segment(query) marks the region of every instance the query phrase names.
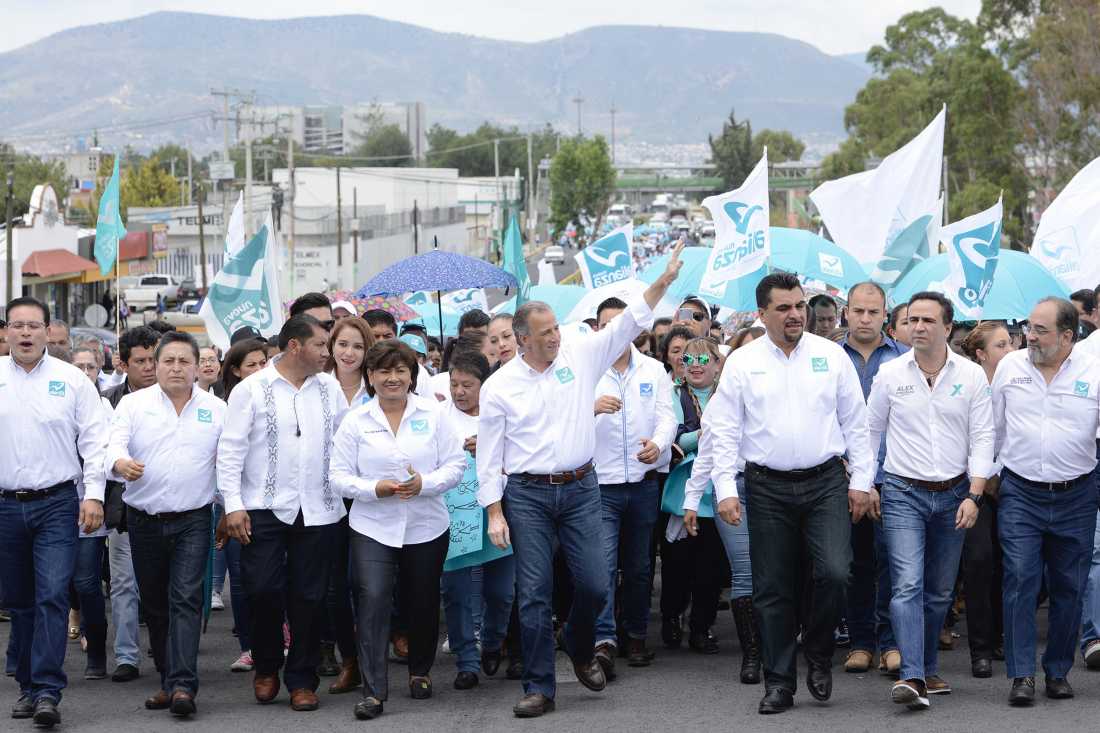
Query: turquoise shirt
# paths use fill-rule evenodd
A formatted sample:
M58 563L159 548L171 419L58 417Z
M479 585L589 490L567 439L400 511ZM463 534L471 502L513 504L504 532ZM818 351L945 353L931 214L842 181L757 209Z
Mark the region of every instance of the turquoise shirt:
M685 454L696 452L698 447L698 430L683 433L678 440L678 444ZM714 387L702 389L688 386L697 398L701 408L705 409L714 391ZM677 419L680 424L684 423L683 409L677 393L673 402L673 406ZM684 386L687 386L685 381Z

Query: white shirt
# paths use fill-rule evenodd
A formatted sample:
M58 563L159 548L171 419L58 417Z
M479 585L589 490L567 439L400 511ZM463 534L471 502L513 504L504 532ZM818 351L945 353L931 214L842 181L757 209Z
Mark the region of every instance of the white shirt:
M101 372L97 378L97 386L100 392L105 392L123 382L127 378L125 373L119 374L113 373Z
M240 510L270 510L284 523L293 525L300 509L305 526L330 524L338 521L346 514L343 503L330 485L329 466L333 437L346 410L346 401L336 380L330 375L322 373L308 377L298 390L276 370L276 358L266 367L243 380L232 391L217 456L217 484L222 495L227 513Z
M1074 350L1075 353L1083 353L1094 358L1100 359L1100 329L1096 330L1085 339L1076 343Z
M100 402L106 424L109 427L105 434L105 440L109 442L110 432L110 426L113 421L114 409L107 398L100 396ZM91 533L84 533L82 528L78 534L82 538L95 538L108 536L110 531L105 523ZM78 484L78 495L82 501L85 497L85 491L83 481ZM106 452L107 443L105 441L104 448ZM105 480L107 477L107 472L105 472Z
M429 377L429 396L433 399L439 400L435 395L442 395L445 399L439 402L444 403L450 403L450 380L449 371L444 371Z
M1026 349L1007 354L998 365L992 384L993 409L998 460L1007 468L1026 479L1043 482L1069 481L1092 471L1097 464L1095 439L1100 420L1100 362L1076 350L1071 353L1049 385L1029 359Z
M141 479L128 483L122 500L130 507L151 514L194 510L210 504L215 498L215 460L226 414L226 403L193 385L191 397L178 415L172 401L158 383L124 396L115 411L105 465L109 477L114 480L124 480L114 470L115 461L128 457L145 465Z
M103 501L105 489L103 458L107 441L108 425L96 386L75 366L45 354L28 373L9 356L0 357L0 490L42 490L67 481L78 483L83 480L84 498Z
M350 401L346 397L344 390L343 392L342 384L339 388L339 392L344 401L345 407L349 410L367 403L371 398L367 390L367 384L365 378L360 378L360 383L357 391ZM333 378L336 379L335 373L330 373ZM340 381L337 379L338 385Z
M676 436L677 424L672 405L672 382L661 363L640 353L632 344L626 373L620 374L613 365L600 377L595 390L594 401L607 394L621 400L622 407L617 413L597 415L595 419L595 442L594 459L600 484L612 484L641 481L648 471L667 465L669 457L666 452ZM655 464L644 464L636 458L644 439L651 439L661 451L662 455Z
M436 400L410 394L395 437L377 399L373 399L348 413L335 436L332 463L333 489L343 497L354 499L349 518L351 529L390 547L429 542L448 530L451 519L442 495L461 481L466 465L462 441ZM408 465L421 474L422 486L420 494L408 500L395 496L379 498L374 488L381 479L404 481L409 477Z
M478 501L485 508L502 498L506 481L505 474L522 473L548 474L574 470L591 460L595 451L594 393L597 382L640 332L653 321L653 313L644 299L639 298L598 332L579 338L563 340L556 358L545 371L538 372L520 355L506 363L484 383L480 397L480 425L476 450L479 486Z
M987 478L993 473L994 435L990 390L984 369L947 348L947 361L930 389L912 350L882 365L875 378L868 401L870 445L880 445L883 431L886 435L885 471L899 476L934 481L944 481L965 473L978 478Z
M850 490L869 491L873 483L875 458L869 442L866 407L859 379L850 358L837 343L805 332L789 357L768 337L760 337L737 351L737 357L726 361L718 388L705 409L702 421L704 433L711 432L712 476L717 501L738 496L735 481L740 460L781 471L808 469L847 453L850 472Z

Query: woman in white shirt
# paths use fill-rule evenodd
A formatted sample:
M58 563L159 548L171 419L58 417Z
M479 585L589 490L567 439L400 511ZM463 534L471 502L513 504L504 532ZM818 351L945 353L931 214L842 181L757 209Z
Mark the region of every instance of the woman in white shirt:
M449 514L442 494L459 483L466 467L461 440L436 402L413 394L418 367L416 353L404 343L388 339L373 346L367 354L368 393L374 398L347 414L335 436L331 466L331 485L340 495L354 500L350 514L352 583L358 599L358 649L365 698L354 707L358 719L372 719L381 714L388 695L387 651L394 591L397 586L409 639L409 687L413 699L427 699L432 693L430 674L438 641L440 579L449 544Z

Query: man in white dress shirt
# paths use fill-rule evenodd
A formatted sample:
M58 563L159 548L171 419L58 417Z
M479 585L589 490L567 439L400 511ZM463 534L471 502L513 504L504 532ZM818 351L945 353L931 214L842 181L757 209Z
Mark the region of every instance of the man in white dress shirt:
M105 463L112 478L125 480L127 485L123 495L140 598L143 606L160 687L144 704L150 710L170 709L175 716L193 715L198 684L197 658L204 600L203 587L211 540L212 506L215 494L215 458L226 409L225 402L195 385L200 350L191 334L171 331L163 336L154 352L157 384L124 396L116 409Z
M975 524L988 477L993 471L993 424L988 382L982 367L948 349L948 338L954 314L952 303L940 292L916 293L909 301L908 314L913 349L879 368L868 402L871 445L877 447L886 433L886 453L881 498L881 512L893 587L890 614L902 661L899 680L892 688L892 700L916 710L929 707L929 695L950 692L950 687L938 674L938 636L952 598L966 531Z
M9 356L0 357L0 503L0 583L12 621L12 633L17 655L15 677L20 687L20 697L11 710L14 718L33 718L37 726L52 727L61 721L57 707L67 680L63 667L67 645L69 587L75 565L78 522L86 534L98 529L102 522L105 484L103 462L107 426L96 388L77 368L46 354L49 313L45 303L23 296L7 303ZM84 481L84 501L79 502L76 481Z
M615 363L601 376L595 392L596 434L594 461L600 484L604 552L609 580L609 593L596 625L596 657L609 680L614 677L614 662L620 636L627 639L628 666L649 666L652 657L645 647L650 604L650 544L658 515L659 493L657 465L668 465L666 452L676 437L677 422L672 405L672 382L661 363L644 355L631 343ZM628 307L619 298L608 298L597 307L597 322L601 330ZM615 615L615 578L620 566L624 572L621 598L623 634L617 633Z
M712 477L721 520L739 523L741 510L736 483L739 459L745 460L745 487L748 494L754 607L759 614L766 689L758 711L766 715L790 709L797 684L796 658L800 588L799 555L807 547L813 578L813 594L801 636L808 665L807 686L813 698L824 701L832 695L831 669L835 628L843 612L850 569L850 528L867 512L874 475L874 452L870 447L863 394L854 365L838 344L805 332L807 304L797 276L777 272L763 277L755 294L767 335L738 350L736 358L727 359L717 390L705 409L702 426L713 455ZM851 473L848 478L841 457L846 454Z
M1100 669L1100 522L1099 520L1093 542L1093 552L1083 604L1082 631L1080 644L1084 662L1089 669ZM1078 342L1074 348L1074 353L1082 353L1100 360L1100 330L1096 330L1083 341ZM1098 440L1098 455L1100 455L1100 440Z
M1048 638L1042 660L1047 698L1071 698L1074 693L1066 678L1073 664L1082 615L1082 601L1089 570L1097 518L1096 443L1100 405L1100 362L1073 348L1078 326L1078 313L1071 301L1048 297L1037 304L1028 319L1027 350L1009 353L999 364L992 383L994 421L999 462L1003 465L998 515L999 535L1004 557L1004 613L1006 670L1012 681L1009 704L1024 706L1033 704L1035 692L1036 612L1039 590L1044 577L1049 595Z
M547 303L527 302L514 313L513 326L522 355L509 361L487 380L482 391L477 446L478 502L487 509L489 538L501 549L514 542L524 667L523 680L525 696L513 709L518 717L536 717L553 709L556 690L551 612L554 548L558 544L572 575L575 593L570 616L564 627L562 640L580 683L597 692L607 684L601 666L594 660L595 622L609 591L606 563L600 544L591 540L601 536L601 509L598 482L592 463L595 447L594 391L601 376L653 319L653 310L679 273L682 242L674 251L665 272L645 291L644 296L595 334L562 342L555 316Z
M316 669L320 660L320 626L337 523L346 514L344 505L330 484L329 467L332 439L347 405L335 378L323 372L328 355L328 335L321 323L307 314L289 318L278 335L281 354L264 369L246 378L232 391L217 456L217 484L223 496L228 534L242 543L241 569L252 618L251 642L255 668L254 691L258 702L271 703L280 691L279 670L284 667L282 621L288 619L292 644L285 658L284 678L294 710L314 710L319 706L315 691L319 682Z

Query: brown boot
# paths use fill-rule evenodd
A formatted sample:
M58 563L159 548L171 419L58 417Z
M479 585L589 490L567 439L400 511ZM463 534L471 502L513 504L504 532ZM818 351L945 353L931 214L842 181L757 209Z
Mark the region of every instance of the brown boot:
M340 694L354 691L361 686L361 677L356 656L343 659L341 665L338 677L328 689L329 694Z

